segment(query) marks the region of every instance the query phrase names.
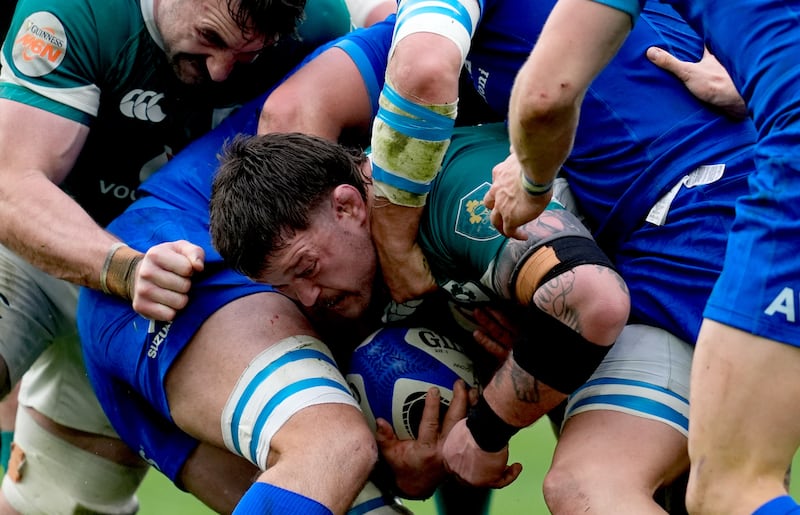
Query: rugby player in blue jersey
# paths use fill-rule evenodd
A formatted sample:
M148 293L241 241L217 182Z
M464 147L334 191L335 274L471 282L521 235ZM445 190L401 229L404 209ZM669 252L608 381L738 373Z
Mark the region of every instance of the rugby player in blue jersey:
M747 190L741 191L736 203L736 217L724 257L723 270L703 310L704 322L696 340L696 355L692 373L692 423L689 444L692 466L687 497L690 508L697 513L795 513L800 507L787 493L783 477L800 443L797 369L800 364L800 329L796 309L799 286L795 259L800 250L797 230L800 171L798 105L800 101L800 5L777 0L736 0L721 2L701 0L667 0L704 38L711 52L721 61L746 104L756 130L755 169ZM568 157L579 113L591 96L591 83L609 61L614 64L617 47L646 20L638 16L645 0L560 0L515 84L509 115L513 146L523 169L511 164L499 176L486 202L494 209L493 220L504 233L514 235L516 228L538 214L546 204L545 188ZM527 194L523 184L546 185L534 190ZM700 217L695 222L704 225L708 218ZM620 94L629 99L631 91Z

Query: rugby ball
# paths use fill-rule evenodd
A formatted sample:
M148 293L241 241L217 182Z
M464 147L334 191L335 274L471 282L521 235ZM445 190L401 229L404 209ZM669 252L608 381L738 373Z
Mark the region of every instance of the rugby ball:
M459 378L463 379L469 387L477 387L473 364L459 344L426 328L385 327L371 334L353 351L346 379L368 422L374 431L376 427L375 418L383 418L390 423L399 439L415 439L424 406L425 396L430 387L437 386L441 395L440 416L444 413L452 400L454 383Z

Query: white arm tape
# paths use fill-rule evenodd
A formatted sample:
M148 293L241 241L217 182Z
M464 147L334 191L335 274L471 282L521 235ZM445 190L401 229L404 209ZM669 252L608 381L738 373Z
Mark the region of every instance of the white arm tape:
M296 336L287 338L273 345L255 357L239 379L223 410L221 422L222 433L226 447L233 452L242 456L264 470L267 466L271 439L292 415L309 406L328 403L347 404L359 408L345 380L336 365L330 352L322 342L312 336Z
M477 0L431 0L414 2L408 6L402 0L399 5L398 14L392 44L388 55L392 55L395 47L400 40L411 34L424 32L438 34L451 40L460 49L462 66L470 49L471 41L480 17L480 6ZM466 24L459 22L457 14L459 10L465 10L469 18Z

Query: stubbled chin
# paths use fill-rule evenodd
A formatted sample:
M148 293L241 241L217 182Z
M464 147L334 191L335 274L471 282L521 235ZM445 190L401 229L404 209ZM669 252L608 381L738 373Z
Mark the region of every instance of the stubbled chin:
M364 315L368 307L368 303L364 302L363 298L359 297L351 297L345 302L335 308L336 313L340 316L347 319L357 319Z
M197 68L197 67L189 63L183 62L179 62L174 64L173 68L179 80L185 84L190 85L199 85L206 82L206 78Z

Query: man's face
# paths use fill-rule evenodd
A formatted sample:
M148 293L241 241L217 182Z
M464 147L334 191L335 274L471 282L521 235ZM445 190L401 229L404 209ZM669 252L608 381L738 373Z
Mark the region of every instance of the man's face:
M350 216L332 216L330 209L324 208L314 215L310 229L294 234L286 247L274 253L269 263L269 270L257 279L261 282L271 284L291 298L315 310L331 311L344 318L355 319L362 315L369 305L377 266L376 254L367 226Z
M225 80L231 73L236 63L248 63L253 61L266 46L273 42L264 36L252 34L243 34L229 14L226 0L161 0L157 5L156 22L164 42L166 52L176 74L181 81L188 84L201 84L210 80L217 82Z

